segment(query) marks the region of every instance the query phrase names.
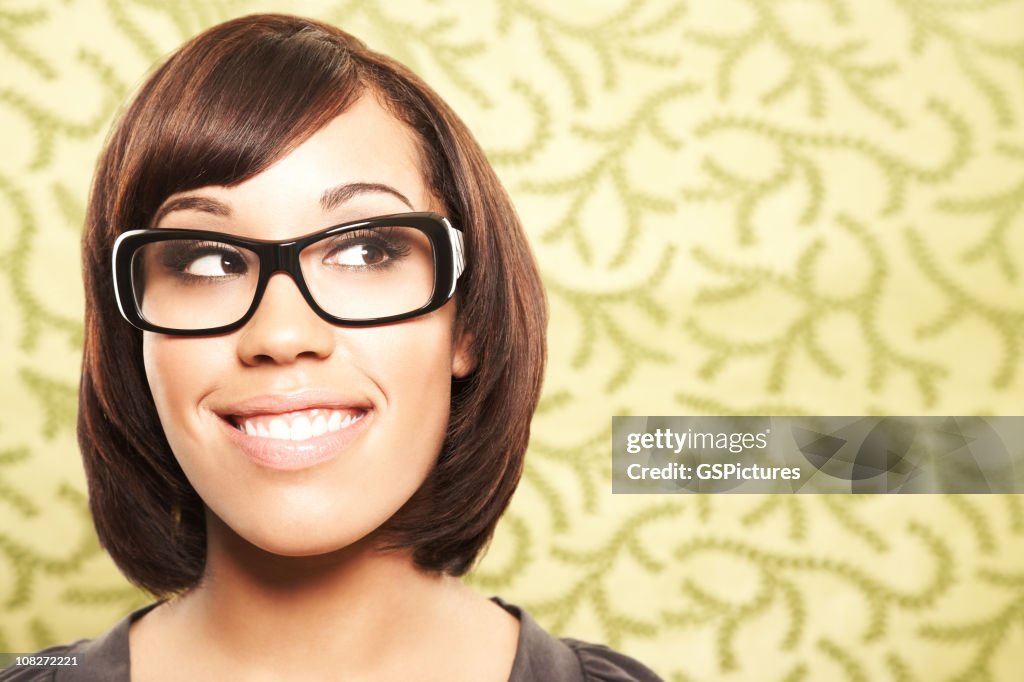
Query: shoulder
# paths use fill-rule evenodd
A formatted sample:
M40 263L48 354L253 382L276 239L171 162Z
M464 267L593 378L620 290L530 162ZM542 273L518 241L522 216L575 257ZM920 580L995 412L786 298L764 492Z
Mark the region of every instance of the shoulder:
M520 634L510 682L663 682L662 678L638 661L605 646L569 639L558 639L548 634L525 610L495 598L498 604L520 619Z
M590 682L663 682L662 678L638 661L606 646L570 639L561 639L576 655L584 674L583 679Z

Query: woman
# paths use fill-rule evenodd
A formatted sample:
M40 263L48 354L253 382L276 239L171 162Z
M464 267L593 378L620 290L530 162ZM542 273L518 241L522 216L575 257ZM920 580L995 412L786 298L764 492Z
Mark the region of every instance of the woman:
M475 594L459 581L486 544L517 483L543 373L546 309L537 270L509 199L468 130L441 100L411 72L333 27L285 15L243 17L213 28L182 47L146 82L117 126L98 165L83 239L87 327L78 425L93 514L101 542L128 579L161 598L97 639L46 652L77 658L78 665L16 672L60 680L306 679L387 680L657 680L643 665L602 647L550 637L519 608Z

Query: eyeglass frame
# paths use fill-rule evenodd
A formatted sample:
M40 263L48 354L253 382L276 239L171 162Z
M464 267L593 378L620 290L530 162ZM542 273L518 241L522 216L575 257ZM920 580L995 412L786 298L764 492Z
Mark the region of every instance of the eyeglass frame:
M279 271L288 274L310 307L319 317L332 324L344 327L367 327L402 321L423 315L440 308L454 295L458 279L465 270L464 238L461 230L453 227L446 217L433 212L408 212L374 217L334 225L296 238L281 240L253 239L216 231L169 228L129 230L119 235L114 244L112 258L115 301L123 318L139 330L184 337L210 336L228 333L243 327L254 315L263 297L270 278ZM369 319L349 319L330 315L316 302L305 281L299 258L301 251L311 244L343 233L374 227L412 227L424 233L431 242L434 262L434 284L430 299L421 307L405 313ZM194 330L158 326L143 317L134 293L132 267L134 254L146 244L183 238L217 241L249 250L259 258L259 272L252 302L240 319L229 324Z

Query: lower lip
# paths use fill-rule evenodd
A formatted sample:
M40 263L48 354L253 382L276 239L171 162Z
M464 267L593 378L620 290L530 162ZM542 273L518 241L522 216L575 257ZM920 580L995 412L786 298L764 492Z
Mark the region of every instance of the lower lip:
M295 441L254 436L240 430L224 418L219 418L227 432L229 438L251 461L265 468L287 471L305 469L330 460L349 446L352 442L366 427L371 418L371 413L367 412L359 419L345 428L300 441Z

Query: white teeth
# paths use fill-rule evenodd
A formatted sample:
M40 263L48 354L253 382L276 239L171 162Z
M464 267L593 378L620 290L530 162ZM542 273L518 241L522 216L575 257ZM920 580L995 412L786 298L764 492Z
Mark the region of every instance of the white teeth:
M292 440L308 440L312 435L311 421L306 417L300 416L292 420L290 436Z
M250 436L283 440L302 441L347 428L363 417L365 413L355 413L324 409L314 409L279 415L257 415L235 418L236 428Z
M271 419L269 426L270 438L281 439L290 439L290 430L287 423L281 417Z
M328 431L328 427L326 418L322 414L318 414L313 421L311 427L313 437L322 435Z

